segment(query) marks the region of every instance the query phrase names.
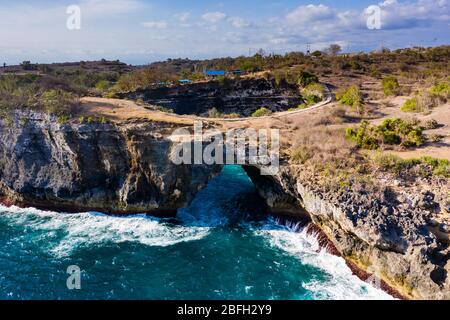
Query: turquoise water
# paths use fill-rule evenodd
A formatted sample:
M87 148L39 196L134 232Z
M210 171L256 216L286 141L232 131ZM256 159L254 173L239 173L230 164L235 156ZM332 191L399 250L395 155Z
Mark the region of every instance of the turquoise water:
M295 226L284 226L271 219L255 222L247 219L252 210L236 204L256 191L240 166L229 166L200 193L190 207L179 212L177 219L164 220L138 215L124 218L108 216L98 213L84 213L72 215L29 209L0 207L0 299L390 299L388 295L355 277L342 259L331 255L320 249L315 236ZM78 265L81 270L81 290L68 290L66 285L67 275L66 270L69 265Z

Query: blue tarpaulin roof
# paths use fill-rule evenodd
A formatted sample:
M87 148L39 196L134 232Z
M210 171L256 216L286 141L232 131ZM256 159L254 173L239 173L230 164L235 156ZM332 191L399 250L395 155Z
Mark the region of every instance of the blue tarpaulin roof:
M225 75L225 71L221 70L206 70L205 73L206 75L211 76L223 76Z

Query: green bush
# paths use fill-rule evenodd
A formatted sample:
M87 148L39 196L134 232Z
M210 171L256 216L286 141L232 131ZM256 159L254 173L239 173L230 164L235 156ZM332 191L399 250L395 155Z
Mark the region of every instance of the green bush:
M436 94L446 94L446 95L450 94L450 83L448 82L442 82L437 84L430 89L430 92Z
M320 82L317 76L308 72L304 71L300 71L298 77L298 84L303 87L306 87L312 84Z
M314 95L310 95L306 97L306 104L309 105L313 105L318 103L323 100L318 96Z
M433 175L439 176L450 177L450 161L445 159L439 159L427 156L420 159L422 163L424 163L432 168L433 172Z
M59 89L53 89L46 91L42 94L41 98L41 102L44 107L48 113L59 115L68 115L72 113L74 108L77 104L77 99L75 95L69 92Z
M382 82L383 91L386 96L394 96L398 94L399 92L400 86L398 81L397 78L391 76L383 79Z
M336 94L336 98L341 104L352 107L353 110L357 111L362 114L363 112L363 96L360 90L357 86L352 86L348 88L340 91Z
M349 128L346 129L346 137L356 143L360 147L364 149L374 150L383 145L398 145L405 147L421 146L426 141L420 124L416 121L408 121L397 118L395 119L386 119L380 126L371 126L368 121L363 121L357 129Z
M415 113L423 112L424 110L423 106L420 105L417 97L413 97L415 98L408 99L401 108L401 110L402 112Z
M259 117L268 116L272 114L272 113L273 112L268 109L263 107L255 111L252 115L252 117Z
M61 115L59 116L58 117L57 122L60 124L64 124L68 122L69 120L69 116L67 115Z
M431 175L436 176L440 176L448 178L450 177L450 161L443 159L439 159L431 157L423 157L419 159L414 158L410 159L401 159L400 157L390 154L378 154L374 159L375 164L382 170L389 171L399 174L404 171L409 170L415 167L419 167L421 175L429 176Z
M322 84L318 83L312 83L306 87L301 91L302 95L307 97L308 96L317 96L321 100L324 98L325 94L325 90Z
M446 99L450 98L450 81L446 82L441 82L435 85L430 89L430 93Z
M374 131L373 127L370 126L368 121L363 121L359 128L355 129L351 128L347 128L345 132L347 138L351 140L357 144L361 148L370 150L374 150L379 148L379 142Z
M103 92L105 91L111 87L111 82L110 82L106 80L100 80L95 86L95 88L99 91Z
M223 118L232 119L240 118L241 116L240 114L236 113L231 113L229 114L222 114L222 116Z

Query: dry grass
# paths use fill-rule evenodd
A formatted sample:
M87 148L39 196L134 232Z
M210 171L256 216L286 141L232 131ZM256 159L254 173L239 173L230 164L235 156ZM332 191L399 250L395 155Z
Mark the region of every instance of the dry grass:
M329 108L322 112L311 117L297 119L292 123L293 127L291 139L291 145L290 149L291 159L294 163L306 164L310 164L318 168L322 168L332 163L336 164L337 168L341 167L344 168L353 165L356 161L354 144L345 138L344 128L343 124L345 120L345 110L339 107Z

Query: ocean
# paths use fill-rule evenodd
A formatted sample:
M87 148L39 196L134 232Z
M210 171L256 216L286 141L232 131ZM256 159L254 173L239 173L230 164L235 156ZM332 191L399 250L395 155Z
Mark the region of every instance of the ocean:
M282 223L273 218L253 219L251 204L241 202L254 196L256 192L253 185L240 166L226 166L221 174L210 182L207 188L201 191L189 207L178 211L177 218L163 219L143 215L121 216L111 216L96 212L69 214L44 211L31 208L5 207L0 205L0 299L168 299L173 300L196 299L250 299L273 300L392 299L388 294L355 276L342 258L333 255L320 247L316 236L298 225ZM69 289L67 283L69 266L77 266L79 270L80 289Z

